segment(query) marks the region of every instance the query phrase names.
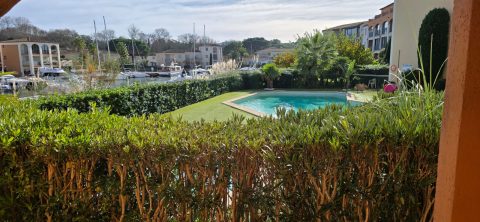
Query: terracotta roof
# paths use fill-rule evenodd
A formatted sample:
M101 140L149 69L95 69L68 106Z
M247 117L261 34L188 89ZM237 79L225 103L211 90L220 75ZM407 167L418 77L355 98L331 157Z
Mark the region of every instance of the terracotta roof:
M17 4L20 0L8 0L6 1L0 1L0 17L6 14L13 6Z
M393 3L390 4L380 9L381 10L382 10L395 4Z

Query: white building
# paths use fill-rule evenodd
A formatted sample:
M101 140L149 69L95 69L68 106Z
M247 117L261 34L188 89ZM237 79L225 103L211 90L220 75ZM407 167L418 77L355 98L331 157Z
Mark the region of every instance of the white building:
M393 31L391 51L390 62L390 79L394 81L395 77L391 74L395 74L397 69L401 70L405 68L412 69L418 68L418 37L420 28L424 18L430 11L436 8L446 8L451 14L453 10L453 0L424 0L420 1L416 0L395 0L393 26Z
M266 49L260 50L255 53L256 58L257 57L259 65L260 64L265 64L273 62L274 58L279 55L288 52L292 52L295 50L291 49L279 48L275 48L271 47Z
M223 49L221 46L217 45L206 45L204 46L200 46L199 49L201 60L196 63L199 64L203 66L204 67L210 66L216 63L223 62Z
M200 46L199 49L195 53L191 51L181 50L169 50L147 57L148 65L155 66L159 66L163 65L167 66L173 63L183 66L188 66L192 67L194 63L203 67L206 67L214 64L223 61L223 50L221 46L215 45L207 45L205 46Z

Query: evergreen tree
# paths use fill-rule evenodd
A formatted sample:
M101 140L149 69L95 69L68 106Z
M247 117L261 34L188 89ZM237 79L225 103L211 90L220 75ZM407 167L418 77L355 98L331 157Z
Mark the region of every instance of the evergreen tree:
M443 72L444 64L447 58L448 54L449 29L450 25L450 13L444 8L437 8L439 9L434 9L427 14L422 23L419 33L419 67L422 68L426 76L425 82L433 84L435 83L430 81L436 81Z

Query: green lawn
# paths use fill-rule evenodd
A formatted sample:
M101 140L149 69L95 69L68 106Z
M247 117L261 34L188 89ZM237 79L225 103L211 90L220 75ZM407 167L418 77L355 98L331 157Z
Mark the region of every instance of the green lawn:
M226 105L222 103L222 102L253 93L253 91L242 91L238 92L231 92L191 105L174 111L164 115L169 115L175 118L181 117L185 120L190 121L199 121L203 119L206 121L211 121L216 120L221 121L229 119L233 114L241 115L247 118L256 118L256 117L248 113L236 109Z
M253 93L254 91L240 91L238 92L231 92L188 106L185 107L166 114L164 115L169 115L175 118L181 118L187 121L198 121L202 120L208 121L212 121L216 120L221 121L231 118L233 114L241 115L247 118L258 118L253 115L248 113L231 107L222 103L226 101ZM350 93L355 94L355 97L361 101L368 101L372 99L375 94L376 96L377 91L367 91L363 92L349 91ZM305 91L320 91L318 90L302 90ZM296 89L290 91L297 91L302 89ZM328 90L319 90L322 91L330 91ZM340 91L339 89L334 91Z

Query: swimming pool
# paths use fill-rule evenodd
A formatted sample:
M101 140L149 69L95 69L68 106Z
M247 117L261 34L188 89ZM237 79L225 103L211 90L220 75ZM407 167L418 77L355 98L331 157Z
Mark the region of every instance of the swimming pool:
M347 94L340 92L320 92L298 91L273 91L269 92L261 92L226 102L226 104L238 109L240 109L258 116L264 116L269 115L276 116L276 110L279 108L284 108L287 110L292 110L297 111L301 109L304 110L312 110L325 107L325 106L334 104L343 105L356 105L361 104L360 102L350 101L347 98Z

